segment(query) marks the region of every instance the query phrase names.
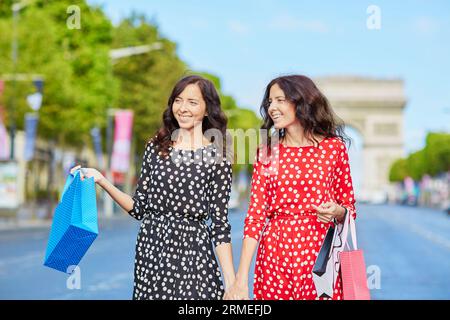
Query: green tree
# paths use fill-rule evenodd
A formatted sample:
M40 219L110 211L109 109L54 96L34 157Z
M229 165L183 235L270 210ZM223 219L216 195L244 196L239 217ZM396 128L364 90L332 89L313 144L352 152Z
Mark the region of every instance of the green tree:
M162 48L144 54L136 55L120 59L114 66L114 75L119 81L119 97L114 107L134 110L135 113L133 131L137 148L137 153L142 154L144 149L144 145L160 126L162 122L162 114L167 105L167 101L174 84L186 72L186 64L180 60L176 53L176 44L161 36L157 27L150 24L145 17L134 14L128 18L124 20L114 29L113 48L120 48L133 46L148 45L158 42L162 44Z
M81 146L89 137L89 130L96 125L103 127L105 123L107 106L112 104L117 94L117 84L113 76L109 50L112 39L112 26L109 20L98 7L89 6L83 1L36 1L21 10L18 27L19 58L16 71L20 73L33 74L42 74L45 80L42 106L39 112L40 120L38 128L38 135L44 138L57 140L61 145L69 145ZM4 5L0 10L3 14L0 19L0 30L3 30L0 39L0 73L12 73L11 51L12 33L4 30L11 30L12 24L11 16L7 14ZM5 96L10 106L13 93L17 102L14 114L19 129L23 129L24 113L31 111L26 103L26 96L35 90L30 82L20 82L14 94L11 85L7 82ZM67 7L74 4L78 5L81 11L81 29L69 29L66 24L67 14ZM8 125L12 120L7 117Z
M232 96L223 93L220 78L210 73L204 72L198 72L198 74L212 81L218 90L221 101L222 108L227 116L228 120L228 129L232 130L237 129L241 129L245 131L249 129L253 129L258 130L260 126L261 121L253 111L245 108L240 108L235 100ZM238 172L243 169L250 171L252 170L252 164L249 163L254 160L254 154L256 150L249 150L249 144L247 143L244 150L237 150L239 146L235 145L234 152L245 152L245 158L248 164L236 164L232 167L234 172Z
M389 181L394 182L400 182L404 180L408 175L407 160L405 159L397 159L392 165L389 174Z
M132 109L135 115L133 130L137 153L142 154L144 144L154 133L161 124L162 114L173 86L182 76L188 74L188 67L176 54L176 44L161 35L157 26L153 25L145 16L133 14L115 27L99 7L89 5L83 0L35 0L21 10L19 14L17 38L19 46L19 57L16 69L16 73L35 74L42 74L45 80L42 106L39 112L40 120L38 128L38 137L55 140L61 145L84 146L90 139L90 129L95 126L106 129L107 108ZM24 114L31 111L26 102L26 96L34 91L31 81L20 81L13 92L10 81L6 85L3 104L7 106L6 123L9 127L13 116L19 130L24 129ZM219 90L223 107L229 119L229 128L239 128L246 129L259 127L259 118L250 110L239 108L234 98L221 92L220 78L212 74L202 73L213 81ZM11 5L13 0L0 2L0 74L13 73L11 57L12 27ZM162 43L161 49L138 55L123 58L113 63L109 56L110 49L152 44L156 42ZM68 27L67 20L72 13L67 14L67 8L75 4L80 10L80 29L72 29ZM11 102L14 97L17 107L11 110Z
M426 140L426 146L424 150L426 157L427 167L429 174L433 176L442 172L450 171L450 134L444 133L428 133Z
M425 159L425 153L422 149L409 155L407 159L407 168L410 175L413 179L417 181L421 179L422 177L427 171Z
M435 176L439 174L450 170L450 134L446 133L433 133L431 132L427 134L425 147L423 149L411 154L405 159L400 159L394 162L390 170L389 178L391 182L401 181L408 176L412 177L416 181L421 180L425 174Z

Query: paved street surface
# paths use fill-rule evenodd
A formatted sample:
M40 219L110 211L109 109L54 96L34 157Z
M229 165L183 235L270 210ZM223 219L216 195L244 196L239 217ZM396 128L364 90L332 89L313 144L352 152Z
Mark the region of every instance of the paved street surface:
M382 205L361 205L357 207L359 213L357 224L360 248L364 250L366 262L369 271L368 276L374 286L378 283L374 279L378 273L380 289L371 289L372 299L450 299L450 217L440 211L429 209ZM99 235L80 264L81 289L67 289L68 275L42 265L49 231L49 227L41 227L0 231L0 299L130 299L132 294L134 247L139 223L130 217L124 216L100 221ZM230 215L234 248L235 266L239 260L244 215L244 211L233 211Z

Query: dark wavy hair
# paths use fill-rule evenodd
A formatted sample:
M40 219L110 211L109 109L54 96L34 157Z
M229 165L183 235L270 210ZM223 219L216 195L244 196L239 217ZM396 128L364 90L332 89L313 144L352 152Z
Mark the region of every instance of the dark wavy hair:
M272 134L270 132L274 125L273 121L268 113L270 90L273 85L277 84L283 91L287 100L294 104L296 109L295 112L296 116L303 128L306 139L314 144L320 142L313 136L321 135L327 138L334 137L338 137L344 142L351 144L349 137L344 132L345 124L333 111L327 99L321 92L310 78L302 75L290 75L278 77L274 79L267 85L260 109L260 112L264 122L260 129L266 129L267 134L266 141L268 153L270 153L270 147ZM285 137L285 129L280 129L274 134L278 133L280 138Z
M151 140L155 144L157 152L161 152L162 157L167 157L169 153L169 148L172 144L171 138L174 131L180 127L173 113L172 106L174 101L189 84L197 84L199 87L206 105L207 116L205 116L202 122L202 133L209 129L216 129L220 131L224 141L215 141L214 135L211 142L217 145L222 145L223 149L218 151L225 155L226 141L227 118L221 107L221 102L217 91L213 83L209 80L197 75L190 75L181 79L176 83L168 100L167 107L162 116L162 127L158 129L155 135Z

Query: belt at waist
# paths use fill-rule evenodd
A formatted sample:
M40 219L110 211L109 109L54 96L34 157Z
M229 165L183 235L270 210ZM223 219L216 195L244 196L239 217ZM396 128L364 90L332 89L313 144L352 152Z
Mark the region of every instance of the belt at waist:
M298 219L313 218L317 217L317 214L314 212L306 212L302 213L297 213L293 214L287 213L276 213L269 215L269 219L275 219L273 220L282 219L293 220Z
M205 216L195 217L187 215L184 215L176 212L166 211L162 212L151 209L150 212L149 218L163 219L166 218L173 218L188 221L196 222L200 223L204 223L206 222L206 218Z

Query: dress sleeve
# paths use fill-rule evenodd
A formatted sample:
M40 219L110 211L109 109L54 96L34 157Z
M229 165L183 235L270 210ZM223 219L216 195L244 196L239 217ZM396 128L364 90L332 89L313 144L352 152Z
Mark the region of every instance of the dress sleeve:
M137 186L134 194L132 198L134 202L133 207L128 213L137 220L141 220L147 215L149 211L148 204L148 200L149 190L151 182L152 161L153 147L154 147L153 142L149 142L146 147L144 154L139 178L137 182Z
M334 172L332 188L332 194L337 203L347 209L347 212L351 214L355 220L356 218L355 199L350 169L348 152L346 147L343 142L339 144L338 149L336 153L338 158L336 162L336 166Z
M245 219L244 230L244 238L253 238L258 241L266 223L268 204L268 175L263 163L261 161L262 155L256 158L253 166L253 170L251 182L251 190L249 208Z
M210 235L215 246L225 243L231 243L231 226L228 219L228 204L230 197L232 181L232 166L230 161L224 159L219 163L214 165L213 170L213 177L210 183L209 194L209 211L211 215Z

